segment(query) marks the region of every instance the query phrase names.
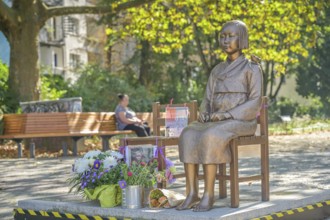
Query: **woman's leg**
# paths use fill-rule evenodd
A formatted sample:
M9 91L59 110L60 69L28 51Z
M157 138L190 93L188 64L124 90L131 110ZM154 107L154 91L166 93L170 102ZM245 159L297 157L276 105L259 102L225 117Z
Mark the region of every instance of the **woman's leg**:
M175 209L179 210L183 210L190 209L199 201L198 194L198 171L199 165L197 164L184 163L185 172L186 178L186 190L187 196L184 202Z
M147 122L144 122L143 125L148 135L149 137L150 135L150 128Z
M143 137L148 136L147 132L143 126L141 124L141 126L133 124L131 124L127 125L124 129L125 130L132 130L136 133L138 137Z
M204 187L204 193L202 198L198 205L194 208L194 211L199 212L206 211L210 210L213 206L214 200L214 191L217 168L217 165L213 164L205 164L203 165L204 177L204 182L205 180Z

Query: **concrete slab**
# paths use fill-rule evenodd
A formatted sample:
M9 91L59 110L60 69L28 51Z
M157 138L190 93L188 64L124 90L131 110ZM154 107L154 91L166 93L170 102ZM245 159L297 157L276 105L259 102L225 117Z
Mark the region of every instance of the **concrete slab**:
M216 201L215 208L208 212L197 213L190 210L184 211L177 211L174 209L152 209L146 208L134 210L124 209L120 207L110 208L100 208L97 201L85 201L76 196L64 196L32 200L23 200L18 202L18 207L29 210L40 211L56 211L60 213L82 214L90 216L112 217L138 219L176 220L229 220L234 219L236 220L251 219L264 216L271 213L284 211L288 209L292 209L317 203L323 201L330 200L330 190L326 190L316 194L315 190L306 190L297 195L298 194L276 196L271 201L267 202L253 201L255 202L243 202L239 209L229 208L229 199L219 200Z
M308 198L314 195L318 196L330 189L330 168L329 164L330 152L330 132L319 133L300 135L276 136L270 137L270 178L271 198L270 205L283 202L290 200L290 202L296 201L298 207L300 199ZM68 157L69 158L37 159L0 159L0 220L13 220L12 210L17 207L18 201L28 200L48 197L47 200L61 202L65 202L82 203L84 201L79 197L73 197L67 194L69 189L66 180L70 175L71 169L71 165L76 158ZM260 203L260 182L253 181L240 184L240 201L242 210L239 209L235 212L243 212L252 207L266 205L269 203ZM240 176L260 173L260 162L259 158L251 157L254 153L252 148L242 148L243 156L249 156L240 160ZM181 172L183 168L178 159L177 152L177 148L167 150L167 156L176 163L178 171ZM179 192L184 193L185 186L184 179L179 179L171 188ZM219 200L216 205L220 210L214 210L216 213L229 207L229 199L225 200ZM203 185L203 180L200 183L200 193L202 193ZM216 187L216 193L218 193L218 187Z

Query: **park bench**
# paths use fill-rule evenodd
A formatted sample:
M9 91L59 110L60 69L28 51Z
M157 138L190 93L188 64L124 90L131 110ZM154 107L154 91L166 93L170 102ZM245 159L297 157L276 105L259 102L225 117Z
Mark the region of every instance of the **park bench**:
M18 146L18 158L22 157L22 140L25 139L41 138L56 137L70 137L73 141L73 155L77 156L77 143L79 139L83 137L96 135L101 137L103 150L109 149L109 139L114 136L119 135L123 135L134 134L134 132L129 130L125 131L121 131L117 130L115 114L112 112L105 113L91 112L84 112L80 113L74 112L58 112L54 113L39 113L17 114L5 114L3 118L4 122L4 133L0 137L0 139L10 139L15 141ZM152 113L138 113L137 116L152 124L151 117L152 119ZM32 140L30 147L30 157L34 157L34 150L35 146Z
M239 206L239 183L242 182L261 180L262 201L269 201L269 155L268 132L268 114L267 105L268 101L267 97L262 97L262 106L260 113L257 117L258 126L260 129L260 134L256 133L255 135L235 138L230 142L229 146L231 149L231 153L232 159L229 166L229 174L227 174L227 168L226 164L219 164L219 171L217 175L217 179L219 182L219 198L227 198L227 181L230 182L231 207L235 208ZM161 136L161 129L165 124L164 114L160 111L169 105L161 105L158 103L153 103L153 125L155 137L135 138L136 137L125 138L121 139L121 146L134 145L152 144L162 147L169 146L178 144L178 138L170 138ZM258 175L239 177L238 156L239 147L243 147L247 145L260 145L261 173ZM193 121L197 120L197 101L183 105L189 107L190 112L189 123ZM161 170L165 169L165 163L162 156L158 150L159 168ZM185 177L185 173L180 173L173 176L176 178L181 178ZM160 187L166 187L166 183L162 183ZM171 105L178 107L184 106L181 104L177 105ZM199 179L203 179L203 175L199 175ZM166 155L165 149L162 153Z

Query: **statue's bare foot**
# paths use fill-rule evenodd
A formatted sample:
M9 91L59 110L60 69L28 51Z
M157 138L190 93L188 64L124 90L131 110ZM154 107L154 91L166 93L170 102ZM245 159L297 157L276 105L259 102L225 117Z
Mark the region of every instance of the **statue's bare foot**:
M200 202L197 204L193 210L193 211L198 212L203 212L208 211L212 209L214 203L214 199L213 196L204 195Z
M184 202L180 205L176 207L176 210L180 211L183 210L187 210L192 208L201 200L198 197L198 195L188 195Z

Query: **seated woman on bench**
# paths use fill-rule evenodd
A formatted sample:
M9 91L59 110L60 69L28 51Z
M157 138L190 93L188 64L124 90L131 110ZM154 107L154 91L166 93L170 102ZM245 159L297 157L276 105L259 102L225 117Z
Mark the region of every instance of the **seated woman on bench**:
M115 110L115 113L117 121L118 126L118 130L133 130L139 138L140 137L150 136L150 129L147 123L140 119L136 117L136 113L128 107L129 103L129 99L128 95L124 94L119 94L118 96L119 100L119 104L117 106Z

